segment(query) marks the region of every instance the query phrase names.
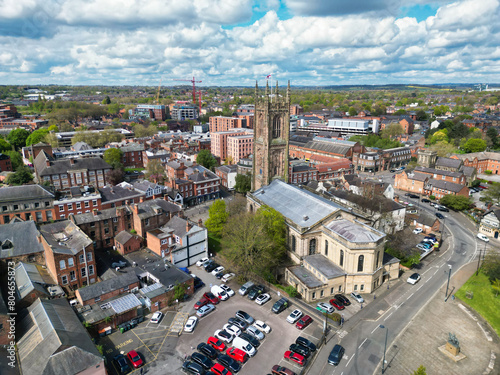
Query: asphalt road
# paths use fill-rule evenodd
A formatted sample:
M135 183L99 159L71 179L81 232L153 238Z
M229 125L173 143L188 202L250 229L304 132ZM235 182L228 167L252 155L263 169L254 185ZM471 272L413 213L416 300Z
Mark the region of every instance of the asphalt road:
M446 228L444 234L445 243L440 252L425 259L422 264L419 272L423 278L416 284L400 283L382 297L369 304L354 317L347 322L341 331L337 332L320 352L315 361L308 369L307 374L337 374L341 375L354 374L364 375L372 373L381 373L382 361L384 354L384 347L389 348L394 340L405 328L420 309L424 308L426 303L447 283L450 267L452 274L465 264L475 259L479 250L484 248L485 244L477 239L474 227L466 218L456 212L444 213ZM337 367L329 365L327 361L328 355L333 346L339 342L345 349L345 356ZM419 202L418 207L434 215L434 208L424 203ZM450 285L448 297L454 292L454 286ZM392 175L381 177L385 180L392 180ZM409 274L408 272L402 276L404 282ZM416 200L404 198L416 204Z

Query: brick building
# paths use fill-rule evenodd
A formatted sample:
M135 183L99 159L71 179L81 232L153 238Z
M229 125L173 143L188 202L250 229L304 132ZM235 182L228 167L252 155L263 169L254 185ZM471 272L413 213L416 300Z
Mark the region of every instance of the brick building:
M123 255L136 251L140 250L143 240L140 236L134 235L127 231L122 231L116 235L114 241L116 249L119 253Z
M291 161L289 167L289 183L296 184L304 184L310 181L317 181L318 177L318 170L311 166L302 162L295 162Z
M13 171L10 156L0 153L0 172L9 172Z
M429 179L429 175L421 173L414 171L404 171L395 175L394 184L394 188L405 191L412 192L418 194L424 194L424 187L426 183Z
M38 142L40 143L29 145L31 146L23 147L22 150L22 156L27 160L31 160L29 159L35 160L38 155L41 151L43 151L48 155L52 157L53 156L52 145L41 142Z
M75 295L78 300L79 304L83 306L90 305L97 303L101 304L105 301L112 298L129 292L135 288L139 288L140 284L139 280L134 272L129 272L127 273L120 274L112 278L99 282L76 291Z
M69 218L70 215L92 212L93 208L99 210L103 209L102 204L102 198L100 194L95 192L85 192L83 188L75 187L70 189L68 195L63 196L58 200L54 202L55 214L56 220Z
M484 174L486 170L490 170L494 174L499 174L500 166L500 153L483 151L484 152L480 152L465 154L456 154L450 157L456 159L461 159L465 166L472 167L476 168L478 174Z
M18 262L15 267L16 290L17 294L16 306L18 310L29 306L39 298L48 298L52 297L47 287L52 287L57 284L50 275L46 268L42 265L33 263Z
M424 191L426 195L432 195L439 199L446 195L456 195L463 196L469 198L469 190L467 186L443 180L429 179L424 186Z
M354 172L354 167L350 160L346 159L339 159L331 163L318 164L314 166L318 171L317 179L320 181L332 180L333 179L338 178L344 175L353 174Z
M227 189L229 190L233 190L235 186L236 182L236 177L238 168L236 164L231 164L233 165L225 165L218 167L215 168L215 172L217 176L221 179L221 185Z
M144 168L143 153L145 148L143 144L132 143L128 143L127 145L120 147L120 149L123 153L122 162L124 167L137 168Z
M39 223L49 221L57 218L54 207L54 194L50 192L40 185L24 185L20 186L5 187L0 189L0 207L1 209L0 224L8 224L13 218L17 217L23 220L34 220Z
M228 161L232 164L237 164L241 158L246 158L253 153L253 135L239 135L237 136L231 136L227 137L227 157Z
M209 119L209 131L211 134L215 132L223 132L231 130L229 129L242 128L247 128L247 122L245 118L234 117L216 116L211 116Z
M221 161L225 160L228 156L228 138L231 137L250 135L253 135L253 131L249 129L235 129L233 130L218 132L211 133L211 153L216 157L220 158Z
M319 137L291 136L289 144L289 152L290 158L296 158L314 162L319 157L318 161L324 163L332 162L342 158L352 160L354 153L361 153L365 151L365 147L356 142L344 141Z
M467 183L465 175L461 172L453 172L446 170L435 169L435 168L416 167L414 170L415 172L422 173L427 175L431 178L458 184L462 185L466 185Z

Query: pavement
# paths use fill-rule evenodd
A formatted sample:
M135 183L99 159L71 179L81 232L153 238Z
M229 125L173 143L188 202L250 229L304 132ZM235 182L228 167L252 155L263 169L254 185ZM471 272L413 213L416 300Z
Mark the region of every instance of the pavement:
M446 303L444 300L445 286L442 287L428 303L426 307L416 314L402 334L396 338L386 352L387 367L385 374L390 375L411 374L421 365L425 366L428 375L492 374L500 374L500 340L485 320L477 313L469 309L464 309L464 304L458 299L449 298ZM448 339L448 333L455 334L460 344L461 352L467 357L457 362L449 358L438 349L441 345L445 345ZM473 275L478 265L474 262L466 265L454 274L450 281L450 288L457 290Z

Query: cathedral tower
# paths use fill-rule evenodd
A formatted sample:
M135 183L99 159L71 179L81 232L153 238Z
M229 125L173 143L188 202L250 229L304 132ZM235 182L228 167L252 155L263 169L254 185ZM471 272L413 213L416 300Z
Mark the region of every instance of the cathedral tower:
M252 191L256 190L271 183L273 179L278 178L288 183L288 155L289 149L290 87L289 81L285 97L280 96L277 82L275 94L270 95L268 82L264 94L260 95L257 83L255 89L254 137Z

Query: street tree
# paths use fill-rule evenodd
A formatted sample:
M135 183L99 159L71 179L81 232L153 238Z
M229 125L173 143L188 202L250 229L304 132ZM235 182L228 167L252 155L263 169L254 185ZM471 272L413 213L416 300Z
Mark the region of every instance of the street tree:
M6 152L12 150L12 145L5 140L6 139L0 138L0 152Z
M14 146L16 150L26 146L26 141L30 134L29 132L24 129L20 128L12 130L7 136L7 139L10 144Z
M447 194L440 199L440 203L444 205L445 206L457 211L462 211L470 208L472 204L470 197L468 197L457 195Z
M19 167L24 166L24 165L21 154L18 152L13 150L10 150L5 152L5 154L9 156L11 161L12 168L15 172Z
M500 202L500 184L494 184L489 187L489 188L482 192L482 196L487 202L491 202L495 205L498 205Z
M151 181L157 183L163 181L166 177L165 169L160 160L156 159L154 159L148 163L145 174L145 177Z
M122 164L123 153L121 149L113 147L109 147L104 153L103 157L104 161L110 165L114 169L123 169L123 162Z
M209 211L209 218L206 220L205 225L208 231L213 233L219 237L222 235L223 230L228 218L228 214L226 210L226 204L224 200L218 199L210 206Z
M33 176L29 168L25 165L21 166L13 173L7 178L7 184L12 185L22 185L30 182L33 180Z
M203 149L204 150L200 150L197 156L196 161L199 165L201 165L206 168L212 170L217 164L217 162L215 158L211 153L209 150Z
M496 279L500 279L500 254L492 251L489 251L485 257L483 263L481 267L483 272L488 276L491 283Z
M412 375L427 375L426 368L422 365L415 371L414 371Z
M42 128L32 132L26 140L26 145L29 146L33 144L36 144L43 141L47 134L49 134L49 130L46 128Z
M246 194L251 188L251 176L246 174L245 175L241 174L237 174L235 178L235 190L239 193Z
M400 123L394 122L389 124L386 128L381 131L381 134L382 138L390 138L403 134L403 128Z

